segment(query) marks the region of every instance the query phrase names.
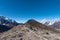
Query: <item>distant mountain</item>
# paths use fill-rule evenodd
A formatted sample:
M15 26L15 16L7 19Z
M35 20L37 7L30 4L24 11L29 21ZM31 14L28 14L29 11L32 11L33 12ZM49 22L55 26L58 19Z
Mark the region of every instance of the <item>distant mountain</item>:
M55 28L60 29L60 21L58 22L53 23L55 24L49 25Z
M17 25L17 22L14 20L7 18L3 16L0 16L0 25L15 25L13 26Z
M59 22L60 20L60 19L52 19L50 20L44 19L39 22L46 25L51 25L55 23L55 22Z
M7 31L15 26L19 25L18 24L15 20L10 19L3 16L0 16L0 32L4 32Z
M52 20L48 21L50 20L45 21L47 20L43 20L39 23L45 24L43 25L49 26L60 29L60 20L56 19Z

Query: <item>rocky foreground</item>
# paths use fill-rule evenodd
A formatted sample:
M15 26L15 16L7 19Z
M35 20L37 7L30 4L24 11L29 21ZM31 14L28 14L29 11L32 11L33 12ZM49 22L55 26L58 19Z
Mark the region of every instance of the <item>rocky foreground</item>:
M60 40L60 31L54 29L54 28L46 27L46 26L33 20L30 20L26 23L25 24L18 25L16 27L13 27L12 29L6 32L4 32L0 35L0 40ZM39 25L38 25L39 24ZM39 26L39 27L38 26ZM45 27L46 27L46 28ZM52 30L53 29L53 30Z

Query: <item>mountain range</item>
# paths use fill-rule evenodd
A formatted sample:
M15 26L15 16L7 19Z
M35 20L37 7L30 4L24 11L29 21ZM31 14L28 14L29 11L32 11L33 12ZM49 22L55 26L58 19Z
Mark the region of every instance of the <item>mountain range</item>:
M55 28L60 29L60 19L59 19L47 20L45 19L39 22L47 26L51 26Z
M60 21L55 21L49 22L51 21L45 21L47 20L39 22L33 19L30 19L24 23L18 23L14 20L7 18L3 16L0 16L0 40L60 40L60 30L56 30L60 27L59 24L60 26ZM51 24L51 25L50 26L50 24Z
M13 26L13 25L16 26L18 24L16 21L3 16L0 16L0 23L1 25L5 25L10 26L8 25ZM39 22L47 26L52 26L59 27L60 26L59 23L60 25L60 20L58 19L50 20L44 19ZM18 23L20 24L21 24L23 23Z
M0 33L0 40L60 40L60 31L55 29L55 28L48 26L45 25L33 19L31 19L26 22L22 24L20 24L16 26L15 26L9 30L2 33ZM3 25L3 27L4 27L4 26Z
M0 27L1 25L0 30L2 32L7 31L15 26L20 25L24 24L23 23L19 23L14 20L8 18L3 16L0 16ZM33 26L36 27L34 26L39 27L39 25L41 26L43 23L43 25L51 27L58 29L60 29L60 20L57 19L51 20L50 21L45 19L39 22L37 22L42 24L41 25L39 24L38 25L34 22L35 20L34 19L30 19L32 20L28 20L32 22L30 24L32 25L34 23L34 25ZM48 27L44 27L46 28ZM4 26L6 27L3 27ZM42 27L43 29L43 26Z

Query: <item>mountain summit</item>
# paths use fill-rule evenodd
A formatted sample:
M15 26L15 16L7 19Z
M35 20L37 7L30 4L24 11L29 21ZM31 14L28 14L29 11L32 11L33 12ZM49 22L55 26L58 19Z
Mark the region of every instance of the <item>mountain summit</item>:
M10 19L3 16L0 16L0 25L5 25L9 24L16 25L18 23L14 20Z

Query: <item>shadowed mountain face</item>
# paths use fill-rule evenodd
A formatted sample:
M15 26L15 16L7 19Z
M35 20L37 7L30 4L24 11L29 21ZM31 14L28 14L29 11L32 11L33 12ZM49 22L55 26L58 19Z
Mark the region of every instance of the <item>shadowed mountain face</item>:
M4 32L9 30L10 29L12 28L4 25L0 25L0 32Z

